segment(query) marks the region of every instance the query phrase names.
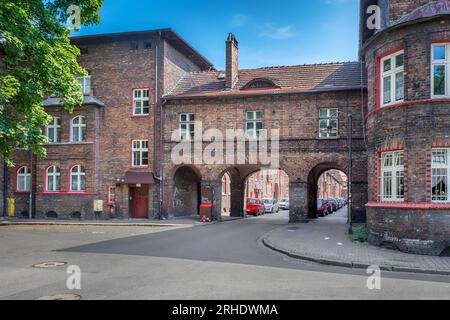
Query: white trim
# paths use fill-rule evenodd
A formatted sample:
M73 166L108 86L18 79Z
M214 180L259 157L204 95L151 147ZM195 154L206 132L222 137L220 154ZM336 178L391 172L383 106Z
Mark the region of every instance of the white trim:
M134 168L140 168L140 167L144 168L148 167L149 163L149 147L148 140L132 140L132 161L131 166ZM138 157L140 158L136 160L139 160L137 164L135 164L135 152L139 153ZM145 158L142 154L147 153L147 158L146 156L147 164L143 164ZM135 147L135 143L139 143L137 147ZM146 144L146 147L143 145Z
M433 203L450 203L449 189L450 177L450 148L433 148L432 151L432 155L431 176L431 198ZM446 170L446 177L447 195L447 199L445 200L433 200L434 195L433 194L433 185L434 169L439 169ZM445 152L445 160L446 160L444 164L435 164L434 161L434 153L437 151L441 151Z
M46 180L45 184L46 186L46 190L44 191L49 191L53 192L60 191L61 181L61 177L60 168L56 166L51 166L46 169ZM50 187L49 178L52 177L53 177L53 182L51 188ZM50 174L50 169L57 169L52 172ZM59 183L56 183L57 180L55 179L59 179ZM59 188L56 187L59 185Z
M53 117L53 121L46 125L45 130L45 134L48 139L50 130L53 130L54 132L54 139L56 136L56 141L49 141L50 144L60 143L61 141L61 118L57 117ZM59 132L58 134L58 130L59 128ZM59 125L58 123L59 120Z
M16 181L16 191L23 192L31 191L31 169L26 166L22 166L17 170ZM19 178L23 178L24 180L24 187L23 189L19 188ZM24 172L22 173L19 172L22 171L22 168Z
M387 106L404 102L405 92L405 69L404 71L405 61L404 50L400 50L385 57L380 60L380 80L380 105L382 108ZM397 90L396 85L396 77L398 73L403 73L403 99L397 100L396 97ZM390 102L386 103L384 101L384 79L389 77L391 82L390 85ZM396 58L401 55L403 55L403 65L399 67L396 67ZM391 60L391 69L388 71L384 71L384 61Z
M430 90L431 98L436 99L449 97L450 89L450 83L449 79L450 73L449 67L450 55L450 43L435 43L437 44L432 44L430 58L431 56L431 86ZM444 86L445 91L444 95L434 95L434 67L436 65L441 65L445 67L445 88ZM436 60L435 62L434 55L434 48L439 46L444 47L446 51L446 56L445 60Z
M258 139L259 135L257 134L261 131L264 130L264 113L261 111L246 111L245 118L245 134L247 138L254 139ZM249 123L250 124L254 125L252 129L248 129L248 127ZM261 124L261 129L257 129L257 124ZM261 115L260 119L257 116L259 112ZM252 114L252 118L250 119L248 114Z
M133 116L146 116L150 114L150 90L148 89L134 89L133 92L133 97L132 101L133 105L132 104L133 112ZM139 102L140 104L139 108L136 108L136 102ZM140 92L140 96L136 98L136 92ZM148 106L144 107L144 102L148 102ZM148 112L144 113L144 108L148 108ZM137 113L135 112L139 109L141 113ZM146 93L146 96L144 96L144 93Z
M404 151L396 151L394 152L384 152L381 154L380 175L380 196L382 202L404 202L404 178L405 180L404 171ZM385 189L385 173L389 173L391 181L390 185L391 189L391 195L387 197L384 193ZM397 179L401 177L399 177L398 173L402 173L403 183L403 195L398 194L398 189L399 185ZM388 157L387 156L391 157L392 164L388 166L385 166L384 160ZM402 164L398 164L396 160L403 159Z
M179 115L179 136L180 140L185 141L192 141L194 137L192 137L191 133L195 133L195 114L193 113L183 113ZM186 120L182 120L183 116L186 117ZM184 129L181 127L185 126L185 128Z
M319 138L322 139L335 139L339 138L339 109L337 108L320 108L319 111L318 129L319 133ZM330 132L329 134L328 132L326 137L322 137L321 134L322 134L321 129L321 122L326 120L328 124L328 126L331 120L335 120L337 124L336 129L336 136L330 136ZM323 111L326 110L327 112L327 116L325 117L321 117L321 111ZM333 110L337 111L335 116L331 116Z
M84 167L81 165L74 165L70 170L70 191L75 192L85 192L86 190L86 172L85 167ZM77 183L76 190L74 190L72 185L73 177L76 176L78 177ZM81 180L82 176L84 180L84 189L81 189ZM73 169L77 168L77 171L75 172L74 173Z
M87 131L86 118L83 116L79 115L71 119L70 126L70 141L73 142L86 142L87 138ZM74 130L75 128L78 132L78 140L74 140ZM76 124L73 122L77 119L81 119L80 123ZM84 128L84 133L85 139L82 138L83 134L83 130Z

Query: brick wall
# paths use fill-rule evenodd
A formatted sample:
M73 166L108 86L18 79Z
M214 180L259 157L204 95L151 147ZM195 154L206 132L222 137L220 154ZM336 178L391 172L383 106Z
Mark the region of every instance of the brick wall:
M227 129L245 129L245 111L264 111L264 129L280 129L280 168L288 174L291 184L291 204L295 204L291 211L291 221L297 221L306 217L315 215L313 208L307 208L313 201L307 202L308 192L313 194L313 189L307 186L315 184L321 173L330 169L338 169L347 172L347 115L350 111L354 116L354 196L354 205L355 217L359 220L364 220L366 199L367 163L364 149L361 114L361 96L359 91L292 95L219 99L170 101L165 106L165 129L164 133L165 149L164 169L166 183L164 189L164 206L166 215L172 213L174 183L173 178L176 171L179 167L172 163L170 156L175 143L171 142L172 133L178 128L179 113L194 113L197 121L202 121L204 131L215 127L223 132ZM237 185L243 182L248 175L265 167L260 165L250 165L241 166L227 165L193 165L200 174L202 181L217 183L220 188L223 173L231 169L237 170ZM318 139L318 124L319 108L340 108L340 139L322 140ZM314 177L309 182L309 176ZM205 142L203 148L209 144ZM217 194L222 194L218 189Z

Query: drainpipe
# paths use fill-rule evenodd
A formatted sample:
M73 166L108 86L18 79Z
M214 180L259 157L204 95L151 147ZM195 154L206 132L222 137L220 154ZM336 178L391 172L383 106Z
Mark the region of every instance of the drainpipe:
M8 172L6 160L3 160L3 180L4 178L3 185L3 210L2 214L4 218L5 217L7 216L7 204L8 182L7 184L8 176Z
M33 218L32 212L33 206L33 176L34 172L33 167L33 153L31 145L31 142L29 147L30 151L30 185L29 204L29 219L32 220Z

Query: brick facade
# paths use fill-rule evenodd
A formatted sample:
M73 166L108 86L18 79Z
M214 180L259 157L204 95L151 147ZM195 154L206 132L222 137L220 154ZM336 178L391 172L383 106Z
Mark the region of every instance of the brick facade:
M369 186L368 225L370 232L370 242L377 245L389 245L408 252L438 255L450 245L450 222L449 218L450 204L435 204L431 198L432 147L450 147L450 118L449 99L432 99L431 78L431 50L433 42L450 41L450 21L447 15L424 22L391 26L380 32L365 42L362 49L367 69L368 79L368 128ZM404 166L404 200L400 203L383 203L380 194L380 153L391 150L401 150L405 153ZM380 59L386 55L404 49L404 101L387 107L380 106ZM395 21L430 1L390 1L390 22Z

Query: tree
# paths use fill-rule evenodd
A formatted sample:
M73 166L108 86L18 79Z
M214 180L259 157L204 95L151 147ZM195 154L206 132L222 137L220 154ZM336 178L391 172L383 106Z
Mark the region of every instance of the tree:
M99 12L104 0L0 0L0 154L6 161L8 165L12 165L12 151L17 148L30 148L37 156L45 156L47 150L41 145L48 140L43 134L43 127L51 121L51 117L47 114L42 106L45 97L53 96L60 97L67 111L72 112L75 107L81 105L83 98L80 84L76 81L76 77L86 75L86 71L77 63L77 58L80 53L78 49L70 43L69 35L70 31L68 26L77 18L70 9L77 5L80 14L79 25L83 26L96 24L100 21Z

